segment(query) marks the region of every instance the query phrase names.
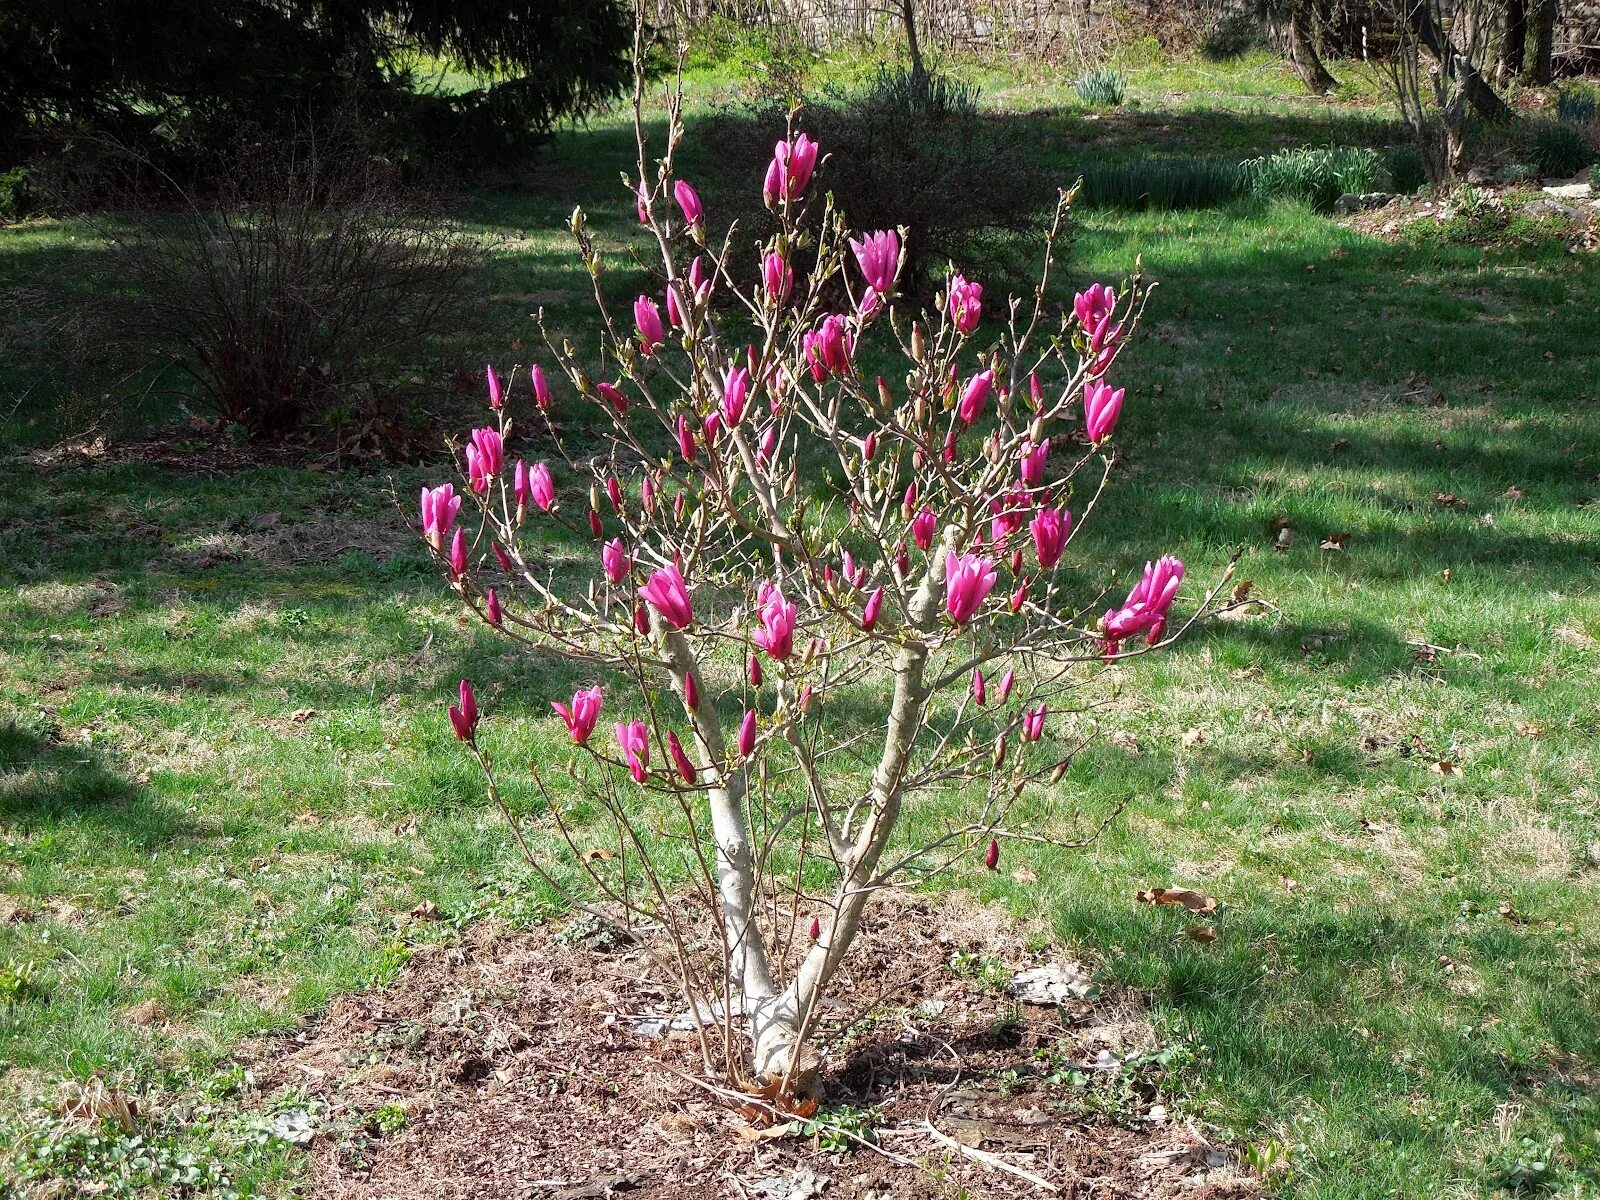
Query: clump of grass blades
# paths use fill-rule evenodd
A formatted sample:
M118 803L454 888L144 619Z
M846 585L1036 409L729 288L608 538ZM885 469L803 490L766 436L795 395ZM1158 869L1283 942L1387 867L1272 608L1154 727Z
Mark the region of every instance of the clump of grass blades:
M1529 128L1527 148L1529 158L1543 176L1564 178L1576 175L1596 161L1595 150L1581 129L1567 122L1546 120L1532 123Z
M1586 125L1600 118L1600 94L1593 89L1584 87L1573 87L1562 90L1557 101L1557 119L1561 122L1578 126Z
M1248 194L1248 181L1239 167L1223 160L1174 158L1137 160L1097 164L1085 170L1079 200L1084 206L1137 211L1147 209L1203 209L1227 205Z
M1096 67L1085 73L1075 84L1076 93L1081 102L1092 107L1116 107L1121 105L1126 95L1127 79L1121 72L1109 67Z
M1360 194L1381 190L1388 182L1382 158L1374 149L1358 147L1306 147L1281 151L1240 164L1251 191L1261 199L1286 199L1303 201L1318 211L1330 211L1340 194Z

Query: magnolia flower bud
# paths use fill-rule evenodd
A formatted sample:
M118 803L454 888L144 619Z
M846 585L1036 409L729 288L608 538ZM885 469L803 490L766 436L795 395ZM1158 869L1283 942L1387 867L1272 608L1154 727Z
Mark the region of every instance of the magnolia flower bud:
M1068 771L1072 759L1069 757L1060 761L1053 770L1050 778L1051 784L1058 784Z
M1006 735L1002 734L996 743L993 753L993 762L996 767L1000 766L1004 761L1007 752L1008 746Z
M820 921L817 916L813 916L810 923L808 931L808 937L810 941L815 942L820 939L821 930Z
M918 362L922 362L925 356L926 349L924 336L919 322L913 325L911 340L911 357Z
M993 871L997 869L1000 855L998 839L991 837L985 855L985 865L988 870Z

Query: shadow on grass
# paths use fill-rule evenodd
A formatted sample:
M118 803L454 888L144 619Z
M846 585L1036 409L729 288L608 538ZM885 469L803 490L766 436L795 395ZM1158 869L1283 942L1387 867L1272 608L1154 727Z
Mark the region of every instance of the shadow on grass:
M12 723L0 727L0 828L28 835L71 826L92 836L99 834L135 848L154 850L198 832L192 821L107 764L99 753L89 746L63 744Z

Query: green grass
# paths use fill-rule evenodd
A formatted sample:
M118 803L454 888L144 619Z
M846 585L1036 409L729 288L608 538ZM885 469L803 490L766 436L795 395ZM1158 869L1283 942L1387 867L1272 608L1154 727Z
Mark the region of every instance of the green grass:
M1506 249L1375 243L1289 203L1175 213L1089 210L1068 269L1073 284L1126 274L1137 255L1160 282L1142 341L1118 370L1130 396L1118 437L1127 460L1079 551L1097 577L1170 549L1204 581L1241 545L1260 611L1209 625L1172 653L1117 668L1118 698L1097 720L1106 738L1078 757L1053 800L1092 817L1133 802L1100 842L1080 854L1017 853L1039 882L976 874L957 880L1022 911L1044 912L1067 945L1148 996L1164 1039L1185 1048L1188 1112L1241 1144L1286 1154L1283 1194L1314 1199L1491 1195L1536 1160L1564 1195L1600 1184L1600 927L1589 846L1600 838L1600 592L1600 366L1592 340L1600 286L1592 261L1552 244ZM337 992L384 982L415 944L487 914L539 920L550 906L516 861L442 715L456 679L476 678L507 761L555 752L548 700L570 691L575 674L551 656L524 656L464 625L404 530L386 472L259 468L219 478L134 464L43 467L18 460L0 482L0 958L29 976L0 998L0 1100L16 1180L43 1164L84 1161L98 1179L112 1172L27 1100L94 1072L157 1100L205 1097L149 1132L164 1162L193 1153L246 1193L291 1188L298 1166L261 1143L259 1119L243 1116L228 1056L242 1037L288 1027ZM497 242L485 325L440 342L466 370L532 336L530 309L545 304L559 327L582 333L584 283L563 257L562 220L576 200L617 237L628 232L627 140L614 120L563 137L523 190L477 196L466 215ZM1064 178L1097 147L1135 155L1163 138L1244 157L1356 130L1381 143L1382 114L1259 98L1291 87L1261 65L1175 67L1167 100L1152 93L1156 70L1122 62L1143 109L1090 122L1070 104L1010 119L1034 160ZM26 330L0 350L17 406L5 432L18 451L65 433L111 369L92 355L66 375L29 356ZM83 227L46 222L0 233L9 285L69 297L93 290L105 263ZM1190 884L1224 901L1210 946L1184 937L1184 915L1138 905L1133 893L1152 884ZM439 463L392 472L403 505ZM1208 79L1233 99L1193 112L1190 99ZM447 920L420 924L406 914L425 899ZM508 779L513 804L534 803L521 774ZM586 550L552 543L557 564Z

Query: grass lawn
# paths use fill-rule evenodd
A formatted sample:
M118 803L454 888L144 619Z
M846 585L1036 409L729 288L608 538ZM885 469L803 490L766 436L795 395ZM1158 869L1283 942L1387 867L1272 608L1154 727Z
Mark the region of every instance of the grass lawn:
M1172 550L1204 581L1242 544L1256 610L1205 627L1172 652L1115 668L1118 695L1055 798L1090 817L1132 803L1092 850L1013 855L1037 880L977 872L956 881L1018 908L1048 913L1061 940L1116 980L1146 990L1162 1035L1192 1055L1171 1103L1277 1166L1284 1194L1315 1199L1485 1195L1524 1185L1581 1197L1600 1187L1600 589L1600 272L1558 244L1502 249L1376 242L1293 205L1179 213L1087 212L1069 268L1074 285L1128 274L1137 254L1160 283L1141 342L1119 369L1130 396L1118 437L1127 460L1078 551L1098 575ZM395 510L442 467L332 471L269 465L214 475L134 463L43 466L21 455L65 430L25 348L0 344L14 460L0 479L0 1116L0 1192L50 1174L268 1193L292 1190L300 1161L242 1113L230 1051L246 1035L288 1028L333 994L391 978L414 945L484 916L538 921L552 905L519 865L443 715L446 696L464 673L479 681L505 761L556 753L548 700L569 693L575 675L553 658L521 656L462 622ZM1030 108L1042 169L1055 172L1119 139L1124 153L1188 139L1240 157L1374 127L1372 109L1300 102L1289 77L1248 62L1233 74L1190 67L1164 95L1155 70L1133 73L1139 109L1093 123L1055 92L987 81L1003 103ZM492 317L459 340L459 367L528 342L535 304L577 329L586 282L566 263L560 228L575 199L620 235L629 220L626 135L605 121L561 137L530 190L479 195L467 215L501 240L483 282ZM0 275L18 289L91 287L103 265L87 229L50 223L0 232ZM77 1134L32 1099L99 1072L152 1111L139 1139ZM1209 945L1186 936L1187 916L1136 904L1133 893L1154 884L1195 886L1224 902ZM556 563L589 555L588 546L550 544ZM532 804L529 780L510 777L512 802ZM426 900L447 918L425 923L407 915Z

